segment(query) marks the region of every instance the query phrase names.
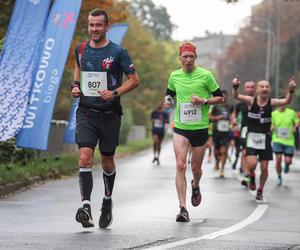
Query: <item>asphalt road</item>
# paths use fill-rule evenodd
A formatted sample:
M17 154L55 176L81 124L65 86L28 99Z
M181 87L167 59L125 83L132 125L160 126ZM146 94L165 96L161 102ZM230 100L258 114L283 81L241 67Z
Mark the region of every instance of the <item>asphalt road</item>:
M102 173L97 165L94 170L94 187L92 197L92 211L96 227L89 229L84 229L74 219L77 208L81 205L77 176L48 182L0 201L0 249L168 249L300 249L300 157L297 156L289 174L283 176L283 187L276 186L276 175L274 169L274 161L269 165L270 173L264 194L268 202L267 204L257 204L253 195L247 190L242 188L239 182L240 175L237 170L233 171L228 163L225 170L225 179L218 178L218 173L213 170L213 164L205 161L201 187L203 199L199 207L194 208L190 203L191 189L188 185L188 208L191 219L191 223L176 223L175 218L179 210L174 180L175 172L175 160L172 145L168 142L163 147L161 158L161 166L154 166L151 162L153 153L150 149L117 162L117 175L113 198L114 207L113 212L114 220L110 228L105 230L98 228L98 222L103 191ZM190 184L191 172L189 168L186 181Z

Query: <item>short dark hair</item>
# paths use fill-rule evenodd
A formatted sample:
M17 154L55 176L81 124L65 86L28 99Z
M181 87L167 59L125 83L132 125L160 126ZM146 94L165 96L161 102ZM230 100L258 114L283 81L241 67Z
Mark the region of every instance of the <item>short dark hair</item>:
M109 19L108 15L106 11L99 8L96 8L92 10L89 14L89 15L94 16L104 16L104 20L107 25L109 23Z

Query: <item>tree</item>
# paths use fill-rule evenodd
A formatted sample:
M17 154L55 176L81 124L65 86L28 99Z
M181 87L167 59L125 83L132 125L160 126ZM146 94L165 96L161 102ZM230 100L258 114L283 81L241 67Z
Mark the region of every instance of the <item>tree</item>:
M139 19L145 27L149 28L155 34L156 38L167 39L171 39L171 35L175 27L170 21L170 17L165 7L159 6L155 6L152 0L133 0L130 4L131 13Z

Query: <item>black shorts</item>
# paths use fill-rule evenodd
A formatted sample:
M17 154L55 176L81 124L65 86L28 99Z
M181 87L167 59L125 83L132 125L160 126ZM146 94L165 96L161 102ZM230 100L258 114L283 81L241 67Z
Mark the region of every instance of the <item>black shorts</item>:
M164 136L164 132L153 131L152 129L152 135L156 135L160 140L163 140Z
M246 156L255 155L253 156L258 156L258 160L261 161L269 161L273 160L273 152L271 142L271 137L270 135L266 135L266 142L265 149L261 150L262 149L249 148L251 147L246 146Z
M230 133L228 132L224 133L226 132L221 133L219 132L213 132L213 137L214 147L217 151L218 150L223 146L227 148L229 144L231 137Z
M177 128L174 128L174 132L187 138L192 146L193 147L204 146L208 139L208 129L190 130L185 130Z
M119 142L119 137L121 121L121 115L113 111L99 112L83 109L79 107L76 114L76 135L75 140L79 148L88 147L94 149L99 141L99 149L101 154L108 155L113 155L117 146Z

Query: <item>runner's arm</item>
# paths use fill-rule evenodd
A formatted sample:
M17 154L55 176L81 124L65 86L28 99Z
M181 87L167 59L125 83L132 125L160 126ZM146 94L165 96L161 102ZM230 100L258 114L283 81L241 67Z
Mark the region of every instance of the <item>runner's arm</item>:
M291 102L293 95L294 92L296 87L296 84L294 76L293 76L290 81L289 84L289 91L287 93L285 98L277 99L271 99L271 106L283 106L289 104Z

